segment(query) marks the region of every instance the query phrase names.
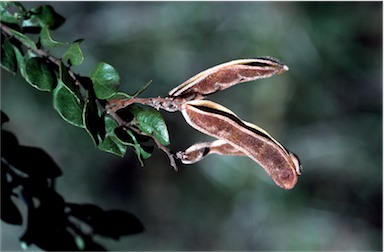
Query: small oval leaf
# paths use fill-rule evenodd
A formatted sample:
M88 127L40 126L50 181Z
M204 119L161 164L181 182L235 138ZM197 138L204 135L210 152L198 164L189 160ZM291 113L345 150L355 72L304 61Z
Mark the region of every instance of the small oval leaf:
M54 10L52 6L48 5L44 5L32 9L29 11L30 15L29 19L25 19L22 24L23 28L29 31L34 31L46 26L50 29L53 30L59 27L65 22L65 18L59 14Z
M34 57L29 59L25 64L26 78L29 84L30 84L37 89L43 91L51 91L56 87L57 81L56 75L53 68L47 61L43 59L38 57Z
M83 123L87 132L88 132L92 139L95 145L98 146L100 142L101 141L102 141L105 135L105 129L104 116L99 114L99 109L97 106L96 102L96 98L92 91L88 90L86 95L86 99L84 107L83 116Z
M139 129L143 132L147 134L151 135L157 139L161 144L166 145L170 145L168 130L165 122L161 114L157 110L144 108L136 106L131 106L130 109L131 112L135 117L137 121Z
M2 67L6 70L14 74L16 73L17 69L17 62L14 47L8 38L2 36L1 47L1 67Z
M108 135L107 135L103 141L98 147L100 149L106 152L114 154L118 156L122 157L124 156L126 152L127 146L126 146L118 140L116 136Z
M124 129L120 127L115 129L115 133L118 139L124 144L133 148L136 154L141 165L141 166L145 166L141 158L145 159L149 158L152 154L146 151L145 151L138 141L135 135L129 130L124 130Z
M91 75L90 77L93 83L96 96L100 99L107 99L111 97L116 93L118 88L120 84L120 78L118 72L110 65L106 63L102 62L98 64L97 64L93 70L92 69Z
M47 26L51 29L55 29L59 27L65 22L65 18L56 12L52 6L48 5L42 5L44 6L37 7L36 14L40 19L42 23L42 24Z
M3 2L0 2L0 17L1 21L8 23L18 23L20 19L21 16L25 15L26 11L22 4L18 2L5 1L1 1ZM11 9L14 10L13 8L15 8L20 11L14 11L10 12Z
M106 135L103 141L99 144L98 148L106 152L114 154L119 156L122 157L126 154L127 146L122 143L116 136L114 131L117 126L118 128L118 124L112 118L106 117L105 118Z
M66 62L71 65L75 66L79 65L83 62L84 58L82 51L80 47L80 42L82 41L80 41L72 44L64 54L63 57L65 62Z
M32 49L37 49L36 45L30 38L19 32L15 30L11 29L9 29L9 30L16 39L20 41L29 48Z
M53 93L53 105L63 119L72 124L79 127L84 127L82 117L83 110L83 106L80 99L59 79L58 84Z
M65 64L61 61L59 65L59 78L62 82L65 85L80 99L82 99L82 96L80 92L80 88L79 86L75 84L75 80L71 77L69 73L70 69L64 65ZM78 77L78 80L83 84L81 85L85 85L86 79L82 77Z
M22 54L18 48L14 47L14 51L15 51L16 58L18 65L19 72L24 79L28 82L26 74L25 66L27 61L32 57L32 54L29 52L24 55Z
M47 26L44 26L41 31L40 34L40 41L43 47L47 48L51 48L61 46L66 44L67 43L53 40L50 34L49 30Z

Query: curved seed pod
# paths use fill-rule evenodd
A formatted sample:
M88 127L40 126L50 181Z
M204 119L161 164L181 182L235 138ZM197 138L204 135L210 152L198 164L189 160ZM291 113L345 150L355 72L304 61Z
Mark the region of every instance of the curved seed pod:
M205 142L194 144L184 151L181 151L176 154L179 159L185 164L192 164L202 160L206 155L217 153L215 154L225 155L244 156L246 155L234 146L223 140L218 140L211 142ZM302 167L298 158L294 153L287 151L291 157L296 169L296 173L301 176ZM257 128L263 131L265 131L255 125L250 124L246 122L243 122L252 126L249 127L255 126L255 130ZM285 149L279 142L275 142L284 149Z
M192 95L197 95L204 96L226 89L239 83L246 82L263 78L271 77L272 75L279 74L288 70L288 67L276 59L269 57L261 57L253 59L246 59L236 60L221 64L203 71L192 77L169 92L169 96L182 96L184 97Z
M297 156L287 150L264 130L250 123L242 121L230 110L220 105L210 101L202 100L196 100L184 103L181 107L181 111L185 119L189 125L203 133L221 140L225 141L261 165L264 169L271 177L277 185L285 189L292 189L295 185L301 172L301 167L300 162Z
M195 144L191 146L183 152L179 152L175 155L185 164L192 164L197 162L201 160L206 156L214 153L222 155L228 155L245 156L245 154L227 142L223 140L218 140L211 142L204 142Z

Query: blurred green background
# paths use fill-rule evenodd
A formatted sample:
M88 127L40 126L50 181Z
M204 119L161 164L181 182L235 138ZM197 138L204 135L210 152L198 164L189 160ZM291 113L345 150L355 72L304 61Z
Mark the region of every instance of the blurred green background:
M1 109L9 115L11 121L5 128L15 133L22 145L41 147L47 151L60 166L64 174L57 182L57 189L67 202L92 203L107 209L121 209L133 213L142 221L146 229L144 233L124 237L118 241L98 238L102 245L111 250L238 250L373 251L382 249L382 42L383 2L49 2L58 12L68 19L62 28L52 33L54 39L68 41L84 38L82 45L85 56L83 65L73 70L87 76L97 62L106 61L119 71L122 81L121 90L132 94L151 79L153 83L141 97L164 96L171 89L195 74L210 67L230 60L268 55L280 59L291 68L288 72L271 78L243 84L213 95L209 99L228 107L243 119L254 123L265 129L301 159L304 169L297 185L292 191L286 191L277 187L260 166L246 158L211 155L198 164L180 167L180 171L176 174L169 165L167 157L158 149L142 168L131 150L124 159L98 151L85 131L65 123L53 109L51 94L40 92L32 88L19 77L1 70ZM163 113L169 127L172 151L183 150L195 142L210 139L189 127L179 113ZM20 250L18 239L22 234L22 228L1 223L1 250ZM29 9L42 3L23 2Z

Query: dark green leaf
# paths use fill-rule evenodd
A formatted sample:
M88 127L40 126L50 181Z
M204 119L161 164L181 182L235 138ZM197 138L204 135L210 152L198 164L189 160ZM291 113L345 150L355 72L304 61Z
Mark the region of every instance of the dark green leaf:
M139 129L143 132L147 134L151 135L157 139L161 144L166 145L170 144L169 140L169 136L166 124L161 114L157 110L139 107L137 106L130 106L130 110L134 115L137 121Z
M1 66L6 70L14 74L16 73L17 69L17 62L14 47L7 37L3 37L2 35L1 48Z
M143 164L140 157L143 157L141 158L146 159L150 157L151 155L152 154L146 151L145 151L138 141L136 137L131 130L127 130L127 132L132 139L134 143L134 144L130 146L133 146L135 150L138 157L139 157L139 162L140 160L142 167L143 165Z
M72 44L64 54L63 57L64 61L71 65L75 66L80 65L83 61L84 59L82 51L80 47L81 40Z
M107 134L103 141L98 147L98 148L102 150L116 155L122 157L125 155L127 147L118 140L115 135L109 135Z
M21 17L25 15L26 11L22 4L18 2L5 1L1 1L0 4L0 18L2 22L11 23L18 23Z
M121 119L128 123L129 122L130 122L135 118L133 114L131 112L129 108L130 107L124 107L126 108L119 109L116 113Z
M58 84L53 93L53 105L55 109L56 109L63 119L72 124L79 127L84 127L82 117L83 110L83 106L79 97L75 94L59 79Z
M64 62L60 62L59 67L59 77L60 79L63 83L65 85L80 99L82 99L82 95L81 94L78 86L76 86L75 81L70 75L68 71L69 71L68 67L67 67L62 63Z
M36 45L30 38L19 32L15 30L11 29L8 30L13 34L14 37L20 41L29 48L32 49L37 49Z
M86 99L83 114L83 121L86 131L88 132L96 146L98 146L100 142L104 139L105 133L105 127L104 116L99 114L99 110L96 103L96 98L92 90L87 90Z
M31 31L36 29L37 28L41 28L45 26L52 30L57 28L63 24L65 20L65 18L59 14L49 5L43 5L45 6L41 6L31 9L30 12L30 18L23 21L22 25L26 30L30 30Z
M145 151L137 140L136 136L129 130L125 130L120 127L115 129L115 133L117 137L122 143L131 147L134 149L137 156L142 167L144 164L141 158L145 159L149 158L152 154Z
M18 48L14 47L14 49L18 66L19 71L22 77L28 82L26 74L25 65L28 60L32 57L31 53L27 53L24 57Z
M41 31L40 34L40 41L43 47L47 48L51 48L61 46L67 44L64 42L56 41L52 39L50 34L49 29L47 26L44 26Z
M118 88L120 84L120 78L117 71L110 65L102 62L102 63L97 64L93 70L92 69L91 75L90 77L93 83L95 92L97 97L100 99L107 99L111 97L116 93Z
M102 150L122 157L124 156L126 152L127 146L122 143L117 137L114 132L114 129L119 126L116 123L112 118L106 117L105 118L106 135L103 141L98 147Z
M25 65L26 80L34 87L39 90L44 91L51 91L56 87L57 81L56 75L54 69L51 64L42 58L35 57L28 60Z

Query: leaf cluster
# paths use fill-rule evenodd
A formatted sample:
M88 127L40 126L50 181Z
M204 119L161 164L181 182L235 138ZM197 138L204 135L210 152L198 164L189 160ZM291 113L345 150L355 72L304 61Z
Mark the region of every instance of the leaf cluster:
M34 244L44 250L50 251L54 250L75 251L85 250L90 251L101 251L106 249L94 241L93 236L98 235L118 240L121 236L142 232L144 228L140 221L133 215L121 210L110 210L106 211L95 205L87 204L78 204L65 202L64 198L55 190L55 179L62 174L60 169L51 157L42 149L20 145L16 137L10 132L2 129L1 154L1 220L14 225L26 225L26 230L20 239L22 248L26 249L29 245ZM8 121L8 116L1 111L1 125ZM23 215L21 209L26 209L27 213Z
M40 6L27 11L20 2L0 2L1 31L1 67L13 74L19 73L30 85L38 90L52 93L53 107L64 120L71 124L86 130L97 147L102 150L120 156L124 156L129 146L133 149L141 162L151 156L152 149L147 146L150 139L165 146L169 144L169 138L166 124L160 113L151 108L134 105L129 106L123 111L109 115L105 108L109 99L129 99L133 96L117 91L120 85L120 77L118 71L110 65L104 62L100 62L94 67L89 76L80 76L73 71L74 67L82 64L84 57L80 45L83 40L79 39L72 42L59 41L52 38L51 32L59 27L65 22L65 18L60 15L49 5ZM55 58L51 52L57 47L66 47L65 51L60 58ZM33 40L31 35L37 36L37 41Z

